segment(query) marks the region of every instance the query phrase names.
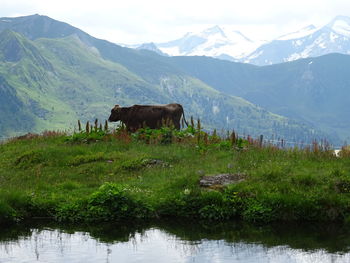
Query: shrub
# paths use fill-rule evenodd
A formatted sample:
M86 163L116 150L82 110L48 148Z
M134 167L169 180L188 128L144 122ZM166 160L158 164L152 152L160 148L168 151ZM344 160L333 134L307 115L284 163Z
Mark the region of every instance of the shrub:
M86 199L75 201L71 203L65 203L60 205L57 210L56 215L57 220L62 221L70 221L74 222L85 221L117 221L129 219L134 219L147 218L151 216L151 209L142 202L133 198L125 191L123 186L111 183L105 183L95 192Z
M100 219L105 220L118 220L130 218L143 218L149 216L150 210L145 204L138 200L133 199L129 194L125 191L123 186L111 183L104 183L99 189L99 190L92 194L88 200L87 211L88 217L94 220Z
M68 162L68 165L77 166L83 164L97 161L104 160L106 159L103 152L96 152L98 153L83 155L78 155L76 156Z
M171 127L167 127L165 126L158 129L142 128L138 130L134 133L132 135L133 139L138 141L142 141L148 144L169 144L175 141L181 141L186 138L191 138L193 137L195 133L195 129L193 129L190 125L187 129L178 131Z
M244 210L242 215L243 219L252 222L269 222L274 220L275 219L272 212L272 208L263 203L260 202L254 199L250 199L247 203L246 209Z
M122 169L130 171L137 170L141 169L149 164L150 161L151 160L143 157L139 158L138 158L127 160L121 163L120 166Z
M55 216L56 220L66 222L80 222L84 221L88 219L86 216L86 203L81 200L70 203L64 203L58 206L56 210Z
M232 218L237 215L237 210L234 203L229 199L225 197L222 193L214 191L209 191L211 192L204 192L202 195L203 201L203 205L204 205L199 211L199 215L201 219L210 220L226 220Z
M98 141L103 140L106 135L107 135L107 131L105 131L101 129L95 129L97 130L87 131L82 131L73 133L73 135L67 137L66 140L68 142L79 143L77 142L89 143Z
M167 217L180 217L193 219L197 218L197 219L213 221L218 220L226 220L235 216L236 216L236 210L234 206L229 201L225 199L221 192L214 191L206 192L191 191L187 189L185 191L175 195L166 198L160 205L157 209L160 216Z

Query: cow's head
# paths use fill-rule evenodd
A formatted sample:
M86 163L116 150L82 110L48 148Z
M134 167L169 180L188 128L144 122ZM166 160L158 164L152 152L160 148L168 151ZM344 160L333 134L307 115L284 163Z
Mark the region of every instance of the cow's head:
M119 105L115 105L113 109L112 108L111 113L108 120L109 122L113 122L120 121L121 119L121 107Z

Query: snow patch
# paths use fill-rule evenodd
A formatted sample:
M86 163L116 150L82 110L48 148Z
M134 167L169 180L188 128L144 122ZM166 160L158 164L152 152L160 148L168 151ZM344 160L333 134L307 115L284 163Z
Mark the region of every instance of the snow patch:
M220 108L217 106L213 106L212 109L213 114L215 115L219 113L220 112Z
M329 26L330 26L332 30L339 34L349 37L350 37L350 19L346 17L345 18L341 17L339 17L334 20L333 20Z
M331 31L330 37L330 41L334 43L336 39L340 38L338 37L340 36L336 34L332 32Z
M325 37L326 39L325 34L323 34L314 41L315 45L317 45L321 48L323 49L326 48L326 44L327 40L326 42Z
M316 28L314 25L310 25L308 26L303 28L298 31L293 32L279 37L277 40L289 40L296 39L300 38L305 37L312 34L318 30L320 28Z
M284 61L291 61L296 60L302 58L302 55L299 53L295 53L291 54L287 59L284 59Z
M325 43L319 43L319 45L318 46L323 49L327 48L326 47Z
M293 45L296 46L301 46L303 43L303 41L299 39L300 40L293 41Z

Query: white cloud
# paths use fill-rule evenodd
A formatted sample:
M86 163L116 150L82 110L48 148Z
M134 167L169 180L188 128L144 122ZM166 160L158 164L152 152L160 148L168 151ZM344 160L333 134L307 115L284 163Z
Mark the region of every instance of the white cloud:
M290 31L294 31L309 24L324 25L336 15L350 15L350 2L346 0L264 0L247 0L243 1L225 0L208 1L198 0L179 0L175 1L163 0L116 0L62 0L58 1L52 0L0 0L0 16L10 16L27 15L37 13L49 16L55 19L69 23L88 32L94 36L121 43L160 42L174 39L180 37L188 31L213 25L233 25L251 38L273 38Z

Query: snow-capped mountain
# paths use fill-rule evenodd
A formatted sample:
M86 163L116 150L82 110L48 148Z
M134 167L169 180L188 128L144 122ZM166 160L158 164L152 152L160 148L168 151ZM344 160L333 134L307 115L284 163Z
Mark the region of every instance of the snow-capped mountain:
M312 25L295 32L280 37L270 42L264 44L242 60L244 62L259 65L263 65L280 63L308 57L315 57L331 53L335 53L350 54L350 17L338 16L328 24L320 28L317 28Z
M315 57L331 53L335 53L350 54L350 17L342 16L337 16L329 23L322 27L315 27L313 24L303 28L298 31L283 35L271 41L252 41L241 33L228 26L215 26L200 32L194 33L188 33L181 38L173 41L151 45L142 45L138 48L153 50L160 54L159 50L162 52L171 56L190 56L201 55L259 65L267 65L291 61L302 58Z
M289 33L285 35L280 36L277 40L288 40L300 38L304 37L313 33L319 29L314 26L315 25L310 25L308 26L303 28L298 31L290 33Z
M262 42L254 42L242 34L241 32L233 30L228 27L223 27L215 26L196 33L188 33L179 39L164 43L156 44L158 49L167 54L173 56L189 56L202 55L225 59L237 61L254 51Z

